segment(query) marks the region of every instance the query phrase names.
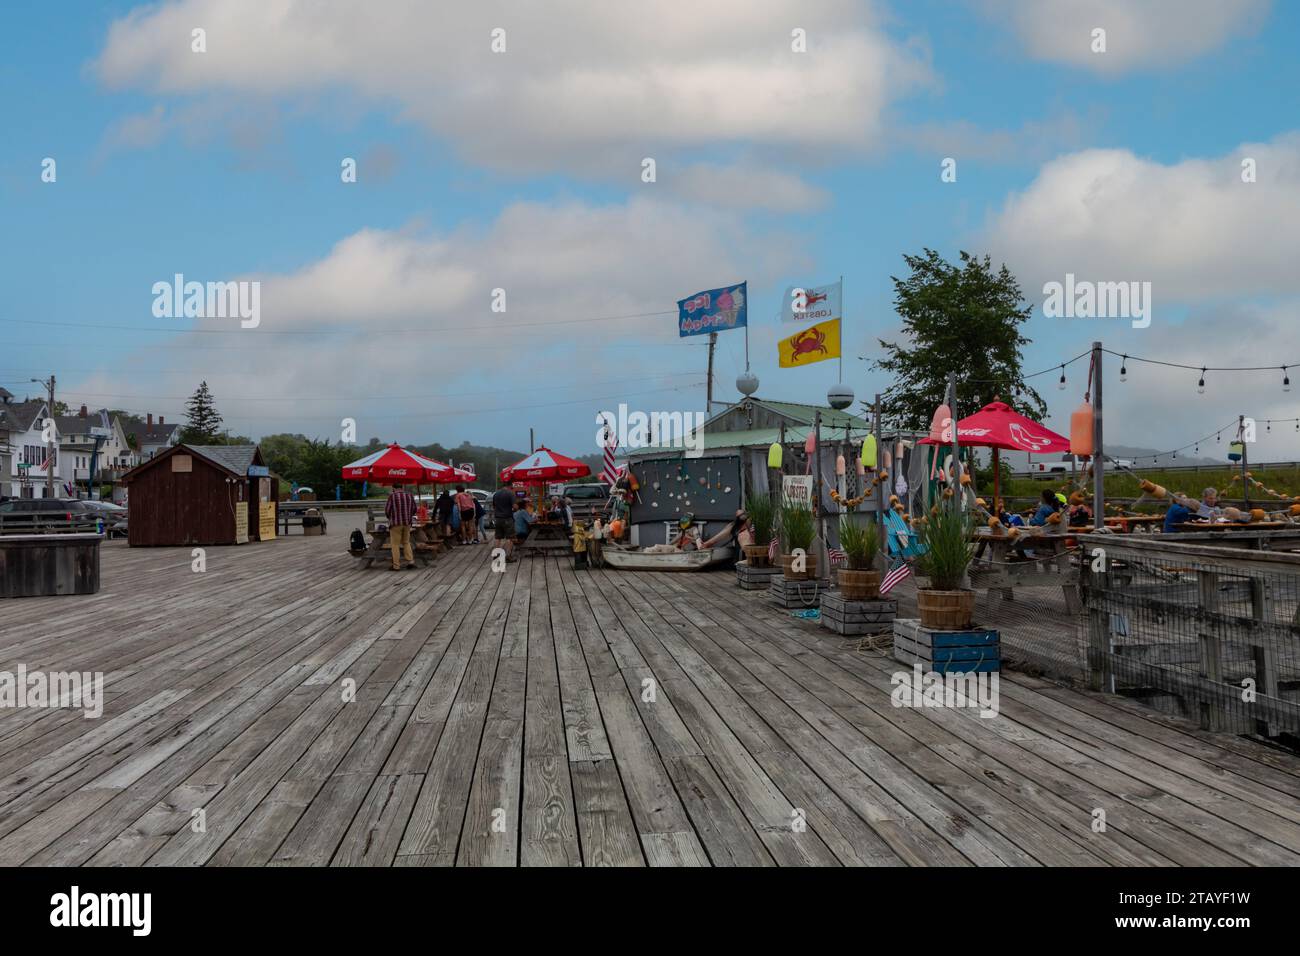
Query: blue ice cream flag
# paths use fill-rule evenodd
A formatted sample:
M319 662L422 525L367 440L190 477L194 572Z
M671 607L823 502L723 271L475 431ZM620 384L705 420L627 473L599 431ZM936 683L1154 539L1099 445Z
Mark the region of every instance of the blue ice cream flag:
M737 285L704 291L678 301L679 311L679 337L683 337L720 331L747 326L747 281Z

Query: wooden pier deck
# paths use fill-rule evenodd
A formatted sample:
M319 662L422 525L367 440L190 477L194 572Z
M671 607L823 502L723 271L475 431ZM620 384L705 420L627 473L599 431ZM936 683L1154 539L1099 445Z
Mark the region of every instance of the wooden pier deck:
M1241 738L1211 735L1128 702L1010 673L1001 680L1000 716L987 720L968 710L895 708L889 697L896 663L779 611L723 573L684 575L573 571L569 561L533 557L492 574L487 546L462 548L420 571L357 570L343 552L349 524L340 514L326 536L207 550L207 571L194 573L188 549L103 548L103 590L95 596L8 600L0 622L0 670L104 671L107 704L100 720L62 709L0 710L0 865L1300 865L1300 758Z

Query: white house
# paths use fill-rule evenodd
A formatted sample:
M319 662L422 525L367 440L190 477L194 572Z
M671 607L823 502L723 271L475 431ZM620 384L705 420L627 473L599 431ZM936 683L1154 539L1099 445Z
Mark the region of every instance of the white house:
M0 387L0 496L13 497L46 497L47 468L53 468L55 481L54 497L64 496L63 483L71 479L71 473L65 474L56 448L53 462L49 461L49 451L44 435L44 423L48 415L47 404L42 400L14 401L11 393Z

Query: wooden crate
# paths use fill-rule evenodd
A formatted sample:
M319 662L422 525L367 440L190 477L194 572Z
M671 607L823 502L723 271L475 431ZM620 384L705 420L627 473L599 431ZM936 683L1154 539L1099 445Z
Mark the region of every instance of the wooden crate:
M827 588L827 582L813 579L807 580L789 580L779 573L770 578L768 600L780 607L787 609L805 609L818 607L820 598Z
M741 589L750 590L767 590L770 586L772 576L781 574L781 567L754 567L743 561L737 563L735 567L737 583Z
M925 627L916 619L896 619L893 624L893 657L908 665L919 664L928 670L940 672L991 672L1000 670L1000 643L998 631L980 628L965 630L938 630Z
M837 634L857 636L884 633L890 631L897 612L897 601L886 599L863 601L846 600L836 591L822 593L820 623Z

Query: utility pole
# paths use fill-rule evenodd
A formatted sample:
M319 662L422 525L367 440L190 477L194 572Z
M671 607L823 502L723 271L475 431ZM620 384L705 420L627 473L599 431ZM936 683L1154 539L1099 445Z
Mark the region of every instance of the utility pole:
M711 416L712 412L713 390L713 377L714 355L717 339L717 332L710 332L708 346L707 384L706 391L706 416Z
M1245 415L1239 415L1238 440L1241 445L1241 478L1244 503L1248 512L1250 508L1250 484L1247 476L1248 466L1247 443L1244 423Z
M1099 532L1104 530L1104 473L1103 428L1103 406L1102 343L1096 340L1092 346L1093 392L1093 443L1092 456L1094 487L1093 497L1094 527Z
M952 469L950 476L955 500L961 492L960 479L962 472L959 455L957 398L956 373L951 371L948 376L948 392L947 396L951 417L951 428Z
M54 480L55 452L57 439L56 435L57 427L51 427L46 429L50 437L47 441L46 480L46 498L54 498ZM54 426L55 408L55 391L56 379L52 372L47 382L33 378L32 381L42 385L47 389L48 402L47 413L51 426Z
M883 459L883 442L881 406L881 395L876 392L873 407L873 431L876 438L877 448L877 458L872 477L873 481L879 473ZM876 488L876 523L878 540L881 553L887 555L887 544L884 519L886 505L883 488L877 483ZM901 466L900 461L892 461L893 470L897 471Z

